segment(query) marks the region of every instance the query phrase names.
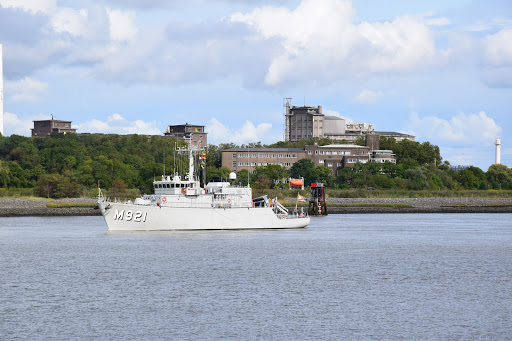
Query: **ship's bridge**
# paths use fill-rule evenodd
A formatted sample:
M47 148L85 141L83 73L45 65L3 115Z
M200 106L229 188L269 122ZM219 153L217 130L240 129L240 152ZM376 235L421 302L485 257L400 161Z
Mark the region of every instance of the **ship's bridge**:
M170 176L162 176L162 180L153 182L154 187L156 195L196 195L200 194L200 185L198 181L192 181L182 180L180 176L175 176L171 178Z

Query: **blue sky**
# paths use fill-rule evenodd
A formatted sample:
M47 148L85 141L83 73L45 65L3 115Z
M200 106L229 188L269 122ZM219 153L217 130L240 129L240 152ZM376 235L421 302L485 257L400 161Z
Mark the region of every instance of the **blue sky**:
M494 141L498 135L502 141L502 163L512 166L512 137L509 133L512 120L512 2L504 0L472 1L468 0L435 1L249 0L67 0L0 0L0 42L3 46L4 64L4 134L30 135L33 120L51 118L71 120L79 132L162 134L167 125L188 123L206 125L209 143L233 142L238 144L258 141L270 143L283 139L283 97L291 97L294 105L322 105L325 113L340 116L352 121L372 123L377 130L402 132L415 135L420 142L428 141L439 146L443 159L455 165L474 165L486 170L494 161Z

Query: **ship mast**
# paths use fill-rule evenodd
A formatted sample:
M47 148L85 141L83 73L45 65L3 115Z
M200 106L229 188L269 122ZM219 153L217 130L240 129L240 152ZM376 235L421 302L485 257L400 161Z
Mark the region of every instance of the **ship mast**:
M188 177L189 181L195 181L194 170L194 159L192 146L189 143L189 170Z

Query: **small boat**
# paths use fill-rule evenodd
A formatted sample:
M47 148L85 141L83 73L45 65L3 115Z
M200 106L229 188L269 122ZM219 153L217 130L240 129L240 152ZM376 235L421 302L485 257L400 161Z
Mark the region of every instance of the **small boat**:
M277 198L271 199L266 196L252 198L252 189L250 185L244 186L234 185L236 174L231 172L229 181L218 179L210 182L202 188L198 177L195 173L194 156L202 151L193 148L189 142L188 148L176 148L179 153L188 154L188 174L183 178L177 173L172 176L162 176L160 180L153 181L155 194L147 194L134 200L121 201L104 197L100 188L98 196L98 206L110 231L159 231L182 230L210 230L271 229L304 228L311 222L307 212L297 210L292 214L282 205L278 202Z

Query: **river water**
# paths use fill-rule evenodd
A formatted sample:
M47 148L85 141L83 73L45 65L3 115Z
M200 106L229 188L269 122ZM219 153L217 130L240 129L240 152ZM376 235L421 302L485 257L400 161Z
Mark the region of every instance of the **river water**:
M510 214L370 214L366 215L333 215L312 219L309 228L296 230L167 232L163 233L108 233L102 217L0 218L0 340L188 340L219 339L242 340L439 339L512 339L512 223Z

